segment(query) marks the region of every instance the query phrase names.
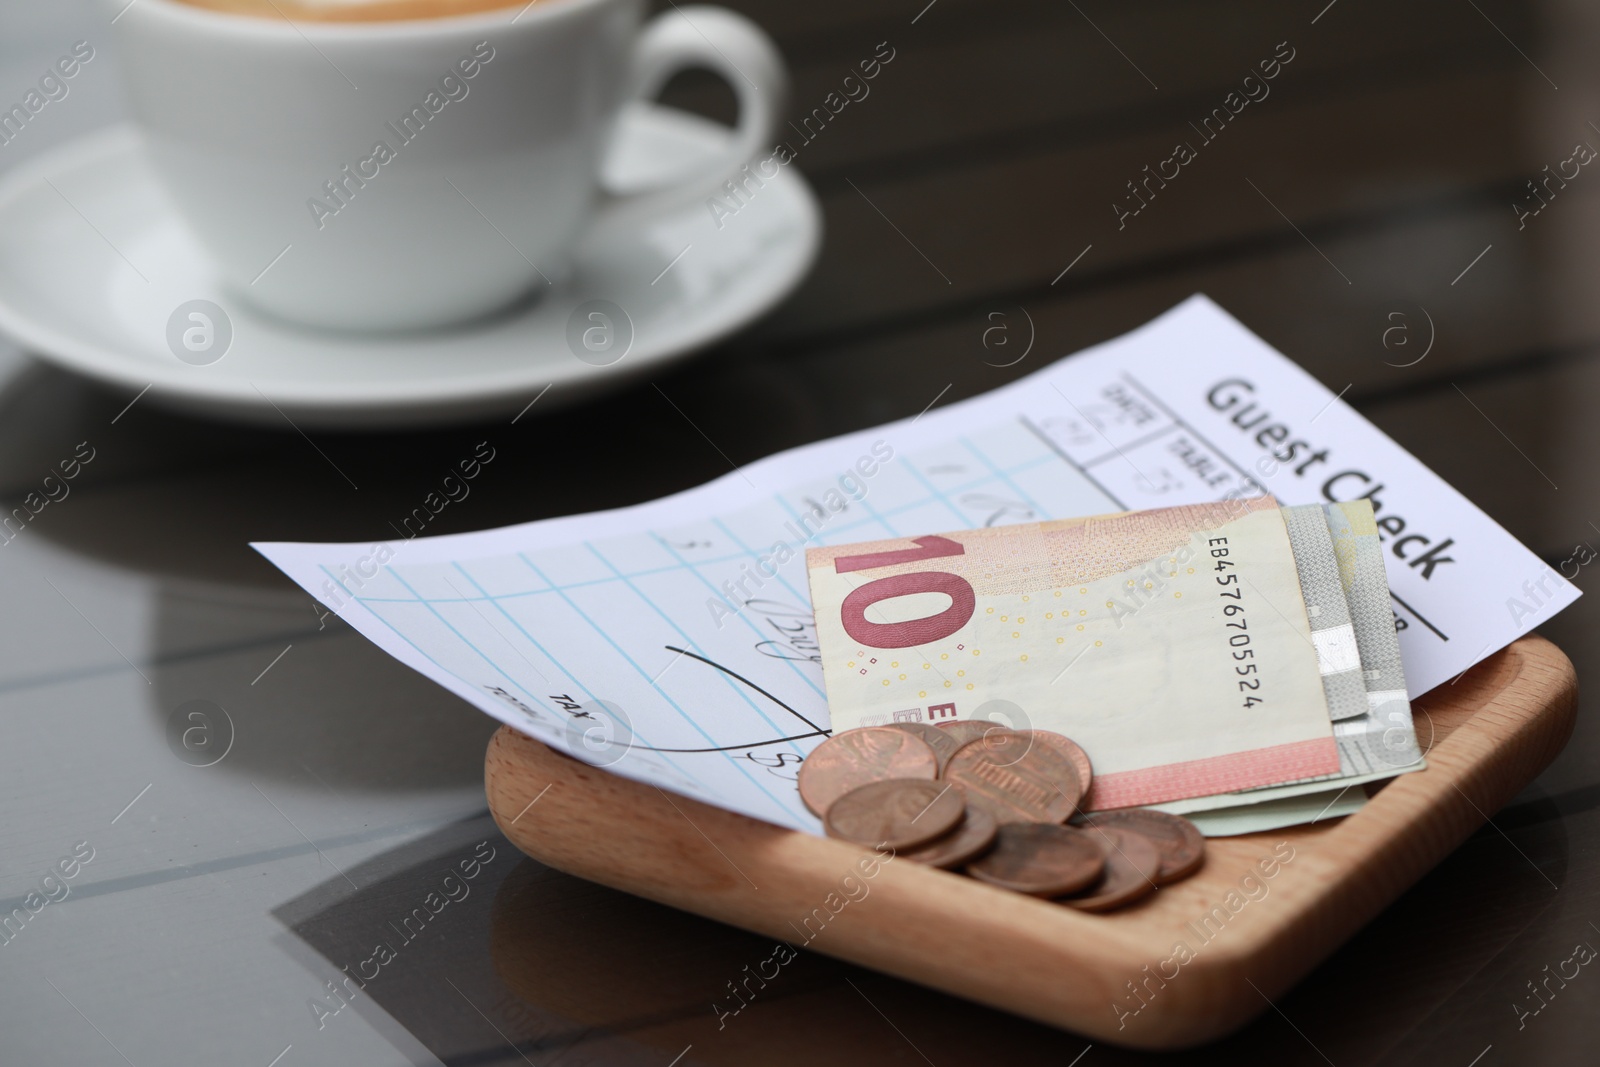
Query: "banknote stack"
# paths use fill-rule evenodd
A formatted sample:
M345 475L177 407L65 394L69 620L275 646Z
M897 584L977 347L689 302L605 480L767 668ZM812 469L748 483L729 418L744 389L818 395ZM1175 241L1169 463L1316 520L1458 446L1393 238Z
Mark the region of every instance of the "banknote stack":
M1091 813L1140 807L1187 815L1208 835L1242 833L1338 817L1365 803L1364 785L1424 767L1414 732L1377 528L1369 502L1280 507L1270 496L1249 499L810 549L807 560L833 731L904 724L982 723L1069 736L1091 758L1096 773L1081 806Z
M891 848L902 858L946 869L962 869L981 881L1016 892L1055 899L1082 911L1105 912L1131 904L1164 885L1188 876L1204 864L1205 844L1199 829L1180 816L1139 808L1082 815L1079 807L1093 783L1092 765L1085 751L1068 737L1046 730L1017 730L973 719L936 726L910 722L840 731L814 750L801 767L798 784L802 801L823 820L828 835L876 848Z

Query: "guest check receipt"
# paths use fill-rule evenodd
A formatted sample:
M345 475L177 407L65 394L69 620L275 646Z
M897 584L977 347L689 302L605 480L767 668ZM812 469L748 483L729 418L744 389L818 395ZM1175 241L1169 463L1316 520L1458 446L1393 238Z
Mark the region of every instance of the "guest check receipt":
M819 833L820 822L800 801L795 784L799 765L831 729L806 565L807 550L866 541L903 542L953 531L1272 496L1283 506L1368 502L1372 508L1409 695L1413 698L1458 675L1574 601L1579 591L1487 516L1302 370L1200 295L1129 334L1071 356L997 390L909 419L780 453L692 490L632 507L465 534L352 544L261 543L254 546L315 598L386 651L496 718L560 750L618 773L781 825Z

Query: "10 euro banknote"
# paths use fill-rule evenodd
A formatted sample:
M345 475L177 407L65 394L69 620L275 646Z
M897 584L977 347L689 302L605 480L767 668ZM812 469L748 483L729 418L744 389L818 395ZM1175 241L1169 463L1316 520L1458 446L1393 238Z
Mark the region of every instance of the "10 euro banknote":
M1088 752L1096 770L1090 807L1109 808L1243 793L1291 783L1326 782L1348 772L1334 728L1365 719L1370 705L1330 527L1296 519L1294 532L1318 558L1313 610L1309 612L1287 513L1268 497L811 549L807 562L833 730L903 721L940 722L981 719L1066 733Z

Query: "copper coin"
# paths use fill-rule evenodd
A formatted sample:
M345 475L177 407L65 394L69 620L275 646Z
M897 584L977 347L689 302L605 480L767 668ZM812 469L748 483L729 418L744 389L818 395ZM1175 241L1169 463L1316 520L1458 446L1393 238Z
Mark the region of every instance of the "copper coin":
M885 846L896 850L912 848L946 835L962 820L966 805L960 790L950 783L918 779L890 779L861 786L835 800L828 810L825 823L827 835L871 846Z
M1025 732L1050 746L1071 761L1077 774L1081 792L1076 802L1080 804L1089 791L1092 781L1092 765L1086 752L1072 740L1064 735L1052 731L1040 730L1030 730Z
M964 819L948 834L914 850L900 853L900 858L931 866L948 869L957 868L975 859L992 847L997 836L998 824L985 808L966 803Z
M817 747L802 763L798 775L798 787L802 801L813 813L823 818L834 801L854 789L871 782L895 778L934 779L938 773L938 758L928 743L906 731L882 727L849 730L835 735Z
M1130 830L1147 838L1157 846L1161 857L1160 871L1153 877L1157 885L1165 885L1189 876L1203 864L1206 850L1204 837L1193 823L1183 817L1149 809L1130 808L1098 812L1085 816L1084 827L1092 832L1093 827Z
M963 786L969 799L987 807L999 822L1063 822L1072 814L1082 793L1072 761L1051 747L1032 738L1028 733L1010 732L994 733L963 745L947 763L942 776Z
M913 734L928 743L935 751L941 772L950 757L964 743L955 735L926 723L915 722L889 723L886 728L898 729Z
M1000 723L980 719L959 721L943 724L935 727L943 732L955 738L959 746L984 737L995 731L1003 733L1010 732L1010 728Z
M1157 887L1154 879L1161 866L1161 853L1155 842L1131 830L1091 827L1080 832L1103 847L1105 861L1103 877L1100 881L1078 895L1064 899L1062 903L1081 910L1096 912L1112 910L1133 902L1153 892Z
M1050 823L1006 823L999 826L994 847L984 857L967 865L966 872L985 882L1015 891L1043 897L1055 897L1091 886L1100 878L1105 866L1104 852L1081 831Z

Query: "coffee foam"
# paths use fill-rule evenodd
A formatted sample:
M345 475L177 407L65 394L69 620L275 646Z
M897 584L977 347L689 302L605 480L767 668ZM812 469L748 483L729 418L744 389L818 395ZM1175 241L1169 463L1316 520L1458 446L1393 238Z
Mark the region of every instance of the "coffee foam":
M176 0L180 3L226 13L292 21L371 21L440 18L529 5L529 0Z

